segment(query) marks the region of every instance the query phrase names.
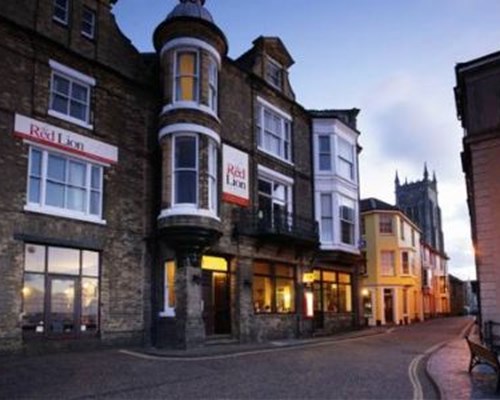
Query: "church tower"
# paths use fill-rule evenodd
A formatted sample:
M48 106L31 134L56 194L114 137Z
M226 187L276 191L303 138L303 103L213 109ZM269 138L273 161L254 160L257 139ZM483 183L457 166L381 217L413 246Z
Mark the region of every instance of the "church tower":
M437 180L434 172L433 178L429 180L429 172L425 163L423 175L423 179L419 181L400 184L398 176L396 175L395 185L396 201L396 205L401 209L419 226L422 231L422 237L425 242L442 253L445 253L441 219L441 211L438 202Z

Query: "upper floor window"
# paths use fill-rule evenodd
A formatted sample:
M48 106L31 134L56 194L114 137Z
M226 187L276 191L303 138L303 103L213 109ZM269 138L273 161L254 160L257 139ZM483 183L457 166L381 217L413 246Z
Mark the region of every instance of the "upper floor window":
M217 112L218 92L218 66L215 60L211 56L209 60L208 75L208 104L210 108L215 112Z
M352 180L354 179L354 146L344 139L339 137L337 141L338 147L338 171L339 175L347 179Z
M292 222L290 219L291 205L291 186L284 182L281 182L268 177L259 177L258 184L258 198L259 218L262 222L275 229L281 228L286 229Z
M198 200L198 139L196 135L178 135L174 136L173 154L174 168L174 188L173 192L174 198L173 204L197 204Z
M395 255L394 251L381 251L381 275L386 276L394 276L395 274Z
M318 135L318 153L319 171L331 171L331 150L330 135Z
M384 214L380 214L379 217L379 231L380 233L391 234L393 233L393 217L392 215Z
M354 214L355 210L354 203L352 200L345 198L340 198L339 213L340 221L341 241L343 244L354 245L355 240L354 239L355 234L354 225L355 221Z
M53 15L53 19L57 21L66 25L68 24L69 5L69 1L67 0L54 0Z
M63 65L51 60L50 64L53 70L51 81L50 94L49 115L51 115L88 128L93 128L90 124L91 106L91 87L95 85L94 79Z
M291 161L291 118L282 113L280 113L266 105L259 103L256 109L256 122L258 146L261 149L269 153L287 161Z
M411 233L411 242L412 246L415 246L415 232L412 228Z
M400 236L401 240L405 240L405 226L403 218L400 217L399 221L400 223Z
M274 60L268 59L266 65L266 81L276 88L281 89L282 87L282 67L276 62Z
M186 50L182 50L177 52L176 52L175 75L175 101L191 101L198 102L199 82L198 52Z
M216 144L214 141L210 140L208 146L208 157L209 155L208 164L208 199L209 209L214 211L217 215L218 209L218 203L219 203L217 187L217 172L218 152Z
M402 257L402 274L408 275L410 272L410 268L409 255L407 251L404 251L401 253Z
M102 204L103 192L102 188L103 176L103 167L83 160L71 158L63 155L32 147L29 154L29 162L27 208L34 211L38 211L81 219L100 220L102 213Z
M320 227L321 237L321 241L328 242L333 242L333 210L332 193L323 193L320 195L321 209L321 218Z
M82 18L82 22L81 31L82 35L83 35L91 39L95 38L95 26L96 16L95 11L87 7L83 8Z

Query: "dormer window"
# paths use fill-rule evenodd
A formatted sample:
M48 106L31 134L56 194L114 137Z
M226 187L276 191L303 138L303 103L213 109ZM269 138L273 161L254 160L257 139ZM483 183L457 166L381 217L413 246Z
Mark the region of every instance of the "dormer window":
M190 50L182 50L176 52L175 75L175 101L189 101L196 102L198 101L199 83L198 52Z
M266 66L266 81L276 88L281 89L282 87L282 66L275 61L269 58L267 61Z

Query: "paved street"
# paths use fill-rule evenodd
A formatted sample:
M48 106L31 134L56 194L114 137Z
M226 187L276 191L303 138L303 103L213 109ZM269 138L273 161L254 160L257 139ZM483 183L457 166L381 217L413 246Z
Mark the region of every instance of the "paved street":
M130 398L328 398L413 399L421 386L423 398L437 398L437 392L424 373L425 352L434 346L457 337L470 320L463 318L447 318L434 320L410 326L402 327L378 335L346 339L341 341L328 341L318 342L305 346L272 350L200 360L188 359L142 358L112 350L88 353L56 354L40 356L0 358L0 398Z

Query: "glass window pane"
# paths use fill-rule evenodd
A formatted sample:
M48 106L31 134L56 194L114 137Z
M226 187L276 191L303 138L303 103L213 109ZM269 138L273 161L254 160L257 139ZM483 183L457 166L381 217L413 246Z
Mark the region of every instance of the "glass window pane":
M76 186L85 187L86 185L86 165L78 162L70 161L69 166L68 183Z
M333 213L332 208L332 198L331 194L321 194L321 216L324 217L332 217Z
M323 283L323 294L324 310L331 312L339 312L338 297L338 283Z
M287 279L278 278L276 281L276 308L277 312L281 312L286 313L295 311L295 300L294 283L292 279Z
M87 103L88 97L88 89L87 87L74 82L72 86L72 98L76 100L79 100L80 102Z
M71 116L78 119L83 121L87 121L87 106L81 103L73 101L71 101L70 106L70 116Z
M339 311L342 312L352 312L352 289L350 285L339 285Z
M55 333L70 333L75 331L75 279L54 279L52 278L50 282L50 332Z
M320 154L319 159L319 168L322 172L323 171L331 170L331 158L329 154Z
M39 245L29 244L25 244L25 271L45 272L45 246Z
M41 171L42 153L38 150L33 149L31 150L30 165L31 169L30 174L34 176L40 177L41 175Z
M81 319L80 330L83 332L95 332L98 330L99 290L99 284L97 279L91 278L82 278L81 299Z
M351 281L351 275L349 274L343 273L339 273L338 278L340 283L350 283Z
M55 155L49 154L48 159L48 167L47 174L48 178L62 182L65 182L66 170L66 162L64 158Z
M29 202L32 203L40 203L40 185L41 183L39 178L30 178L29 183Z
M253 286L252 284L253 295L254 311L257 313L270 313L272 310L271 306L272 292L272 287L271 278L267 277L258 276L254 276L253 279Z
M328 136L320 136L319 139L319 151L322 153L330 153L330 137Z
M73 210L84 212L86 212L86 192L84 189L69 187L67 189L67 208Z
M61 273L65 274L78 275L80 271L80 251L78 250L65 248L53 247L48 247L48 272L55 273Z
M46 199L45 203L48 205L61 208L64 208L64 192L65 186L62 184L58 184L50 182L47 182L46 189Z
M44 330L44 307L45 285L44 275L38 274L26 273L24 276L24 285L22 290L23 300L22 320L21 322L23 331L35 332L39 334L42 334Z
M101 189L101 184L102 180L101 177L101 173L102 169L101 168L96 166L92 166L91 169L91 188L97 190Z
M66 114L68 113L68 99L59 95L52 95L52 102L51 109Z
M197 176L196 172L188 171L177 171L175 177L175 203L189 203L196 204L197 200Z
M272 191L272 185L270 182L263 180L259 179L258 182L258 191L261 193L265 193L270 195Z
M98 277L99 273L99 252L84 250L82 253L82 275Z
M327 271L323 271L323 281L336 282L337 280L336 274L335 272Z
M196 137L175 137L175 164L176 168L196 168Z
M58 75L54 75L53 78L53 90L58 93L64 95L69 96L69 92L70 84L69 80L66 79Z
M100 207L101 209L101 197L99 192L92 191L90 197L90 214L100 216L101 214Z

